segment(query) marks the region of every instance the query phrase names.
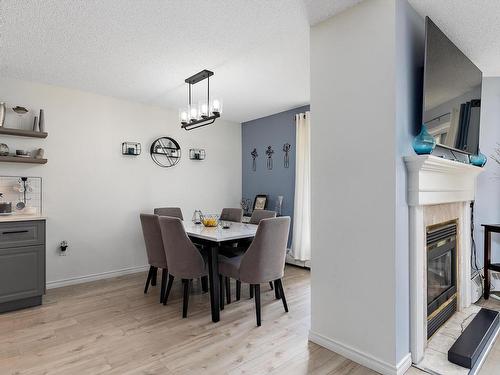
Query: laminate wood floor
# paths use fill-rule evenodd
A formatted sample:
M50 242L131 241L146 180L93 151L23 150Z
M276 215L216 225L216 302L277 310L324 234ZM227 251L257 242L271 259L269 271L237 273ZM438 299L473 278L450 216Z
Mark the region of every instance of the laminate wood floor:
M190 301L188 319L181 319L181 284L175 281L167 307L159 304L159 283L144 296L143 288L146 277L143 273L50 290L45 297L43 306L0 315L0 374L178 374L302 374L373 375L377 373L308 341L307 337L310 318L310 300L309 271L287 265L284 284L290 310L289 314L284 313L281 301L274 300L274 292L262 284L262 327L256 327L253 300L248 300L248 287L243 285L242 300L229 304L221 314L221 321L215 324L211 322L210 314L209 295L201 293L201 286L195 281ZM410 374L418 374L413 368Z

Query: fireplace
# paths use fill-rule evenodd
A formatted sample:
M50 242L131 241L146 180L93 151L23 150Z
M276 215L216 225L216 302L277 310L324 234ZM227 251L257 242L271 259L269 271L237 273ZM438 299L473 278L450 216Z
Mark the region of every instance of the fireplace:
M412 362L419 365L424 359L427 344L429 317L427 299L427 254L427 231L439 228L430 226L456 221L455 251L456 265L451 273L455 272L455 285L457 298L453 299L450 303L434 310L433 317L441 313L447 307L454 308L458 311L465 311L471 304L471 212L470 203L475 197L476 178L483 170L482 168L441 158L431 155L415 155L404 158L407 169L407 202L409 206L410 264L410 343ZM434 297L440 292L449 290L448 283L444 282L443 288L437 288L432 291ZM449 258L443 257L442 263L447 264ZM444 274L436 272L442 279Z
M457 311L457 220L444 223L428 226L426 231L427 255L427 338L430 338L437 330L442 325Z

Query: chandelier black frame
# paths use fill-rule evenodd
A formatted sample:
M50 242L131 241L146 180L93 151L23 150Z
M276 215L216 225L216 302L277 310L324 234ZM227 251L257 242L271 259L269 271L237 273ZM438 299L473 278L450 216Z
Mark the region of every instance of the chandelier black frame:
M181 127L186 130L191 130L208 125L214 123L216 119L220 117L220 111L211 111L210 106L210 77L214 75L213 72L205 69L197 73L190 77L185 79L185 81L188 85L188 116L187 121L181 121ZM191 94L191 86L206 79L207 79L207 113L211 112L211 116L201 114L201 119L190 119L190 110L192 105Z

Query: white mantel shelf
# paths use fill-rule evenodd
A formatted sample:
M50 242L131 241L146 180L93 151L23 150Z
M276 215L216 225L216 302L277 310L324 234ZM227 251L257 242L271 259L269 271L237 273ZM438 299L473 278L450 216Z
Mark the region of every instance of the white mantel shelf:
M474 200L476 177L484 170L482 168L467 164L445 159L431 155L416 155L404 157L405 164L408 171L408 190L407 201L409 206L417 206L469 201Z

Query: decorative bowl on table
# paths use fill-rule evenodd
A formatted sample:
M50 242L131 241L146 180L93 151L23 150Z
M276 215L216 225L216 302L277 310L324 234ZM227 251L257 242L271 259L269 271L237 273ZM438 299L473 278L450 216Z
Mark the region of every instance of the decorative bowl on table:
M202 223L205 227L217 227L218 225L218 215L203 215L201 219Z
M231 222L229 221L220 221L220 222L222 229L230 229L231 225Z

